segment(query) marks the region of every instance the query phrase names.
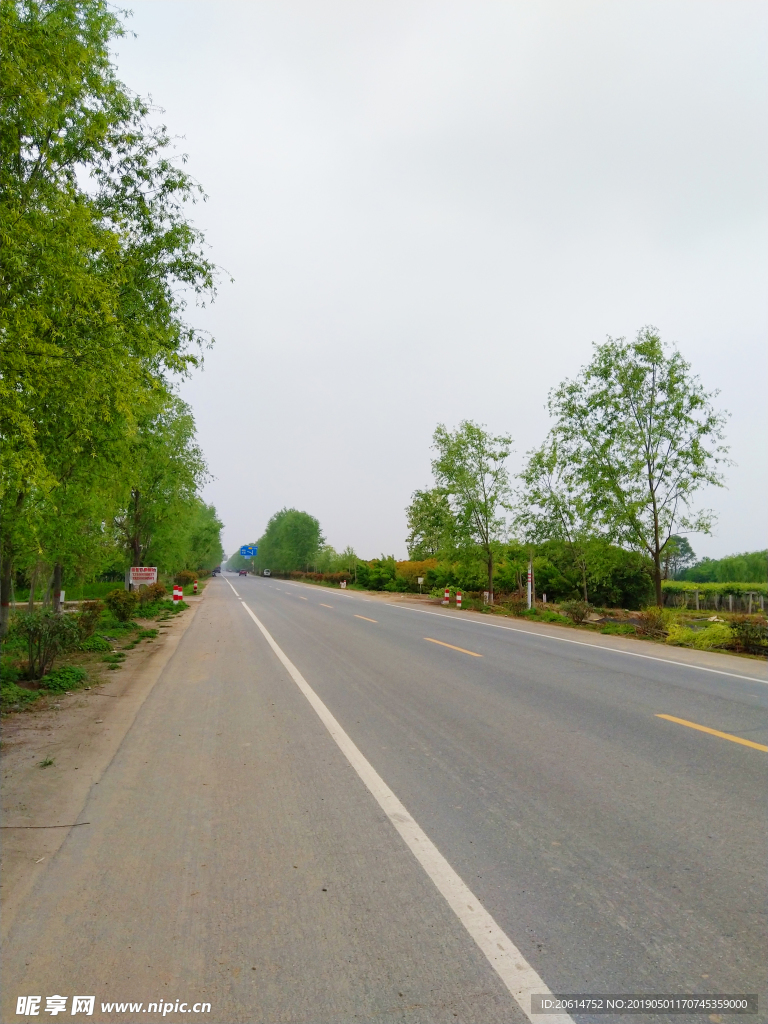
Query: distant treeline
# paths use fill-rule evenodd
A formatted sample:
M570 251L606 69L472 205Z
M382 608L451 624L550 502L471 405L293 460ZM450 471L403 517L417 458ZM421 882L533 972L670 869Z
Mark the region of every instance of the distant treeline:
M705 558L676 574L675 579L685 581L705 583L722 583L729 582L762 583L768 582L768 549L731 555L717 560Z

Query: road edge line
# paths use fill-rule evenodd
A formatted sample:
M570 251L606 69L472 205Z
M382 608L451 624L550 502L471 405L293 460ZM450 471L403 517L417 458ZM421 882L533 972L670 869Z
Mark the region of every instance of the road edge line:
M552 640L581 646L622 656L634 657L658 662L683 668L717 674L764 685L768 685L768 679L742 675L724 670L720 670L631 651L626 651L598 643L587 642L502 624L464 619L463 622L477 626L495 628L548 640ZM390 607L419 614L425 614L453 620L454 616L422 609L409 608L391 603Z
M250 608L243 601L243 606L277 657L327 729L331 736L431 880L477 945L521 1009L534 1024L569 1024L573 1019L568 1014L531 1014L531 996L536 995L552 996L551 991L414 819L344 730L329 710Z

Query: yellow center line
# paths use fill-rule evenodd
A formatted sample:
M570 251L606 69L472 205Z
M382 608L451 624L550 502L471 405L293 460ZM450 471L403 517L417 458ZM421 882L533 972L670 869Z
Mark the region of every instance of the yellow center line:
M482 657L483 655L437 640L430 638L422 638L425 640L472 656L477 657Z
M657 714L654 716L697 730L740 744L759 750L768 752L768 746L695 723L672 716L664 714Z
M354 614L356 615L353 616L370 622L377 623L377 620L372 619L364 616Z
M325 607L331 609L334 607L323 603L320 603L320 606Z

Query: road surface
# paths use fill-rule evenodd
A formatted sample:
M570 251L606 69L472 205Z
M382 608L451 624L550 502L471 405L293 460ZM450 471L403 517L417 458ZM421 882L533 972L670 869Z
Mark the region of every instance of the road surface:
M3 1023L16 1019L17 997L39 994L42 1020L48 995L66 996L68 1020L73 995L95 995L94 1021L206 1020L213 1022L526 1022L533 992L574 993L758 993L765 1014L766 763L768 696L764 666L745 660L732 675L666 659L664 648L648 646L648 658L493 624L483 618L385 603L359 595L279 581L231 577L211 581L195 619L80 815L91 824L72 830L13 926L4 951ZM635 1017L573 1015L574 1020L709 1020L709 1015ZM135 1003L133 1010L102 1010L109 1003Z

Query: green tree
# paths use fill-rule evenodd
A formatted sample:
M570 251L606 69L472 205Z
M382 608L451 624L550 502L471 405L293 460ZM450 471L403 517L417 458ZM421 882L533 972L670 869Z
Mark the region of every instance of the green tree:
M512 498L506 461L510 453L512 439L506 435L492 436L482 426L469 421L462 421L457 429L451 433L444 425L438 425L433 436L433 447L437 456L432 462L433 473L439 489L448 499L453 519L454 537L459 545L479 545L487 568L488 586L491 603L493 599L494 544L502 538L506 526L503 511L510 508Z
M166 570L178 570L186 560L188 522L197 512L197 491L207 476L207 469L202 452L196 442L194 420L188 407L177 398L168 398L154 415L146 417L141 423L132 447L130 465L126 467L129 490L125 504L114 520L115 528L132 566L154 565Z
M527 539L536 543L556 538L565 542L574 566L580 576L582 596L586 603L589 599L588 574L588 559L589 543L595 532L594 516L570 464L559 456L557 436L551 435L540 449L529 454L527 462L519 477L524 486L516 494L515 522Z
M258 553L254 561L257 568L264 568L281 572L288 572L299 569L305 569L314 562L317 554L324 541L318 520L307 513L294 509L285 508L270 517L265 533L258 541Z
M438 488L426 490L418 490L413 493L411 501L406 510L408 533L406 543L410 558L414 560L422 560L436 556L446 545L450 544L453 522L448 496Z
M695 562L695 553L686 537L678 535L671 535L664 551L663 562L663 579L675 579L689 566Z
M185 525L185 536L186 550L183 562L179 567L193 570L212 569L223 561L223 551L221 543L221 532L223 525L219 519L215 507L204 502L196 496L190 506Z
M653 561L656 604L661 605L664 549L679 526L690 532L711 532L713 513L693 507L695 493L705 485L723 486L718 466L726 460L727 449L722 445L725 415L712 407L713 393L707 393L679 352L666 350L657 332L651 327L641 330L633 343L620 338L595 347L593 359L574 381L566 381L550 394L549 408L556 421L553 434L557 442L558 458L579 485L580 499L609 538L647 552Z

